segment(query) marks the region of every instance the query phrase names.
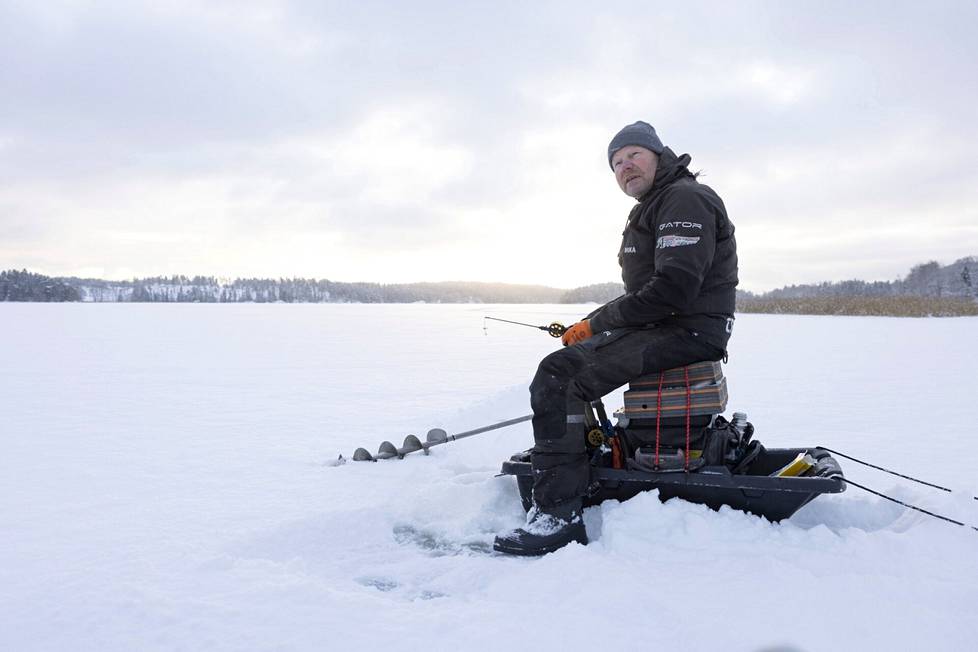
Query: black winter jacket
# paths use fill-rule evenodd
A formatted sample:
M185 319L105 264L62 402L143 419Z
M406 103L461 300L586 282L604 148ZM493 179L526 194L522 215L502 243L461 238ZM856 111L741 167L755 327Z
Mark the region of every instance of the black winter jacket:
M653 324L675 324L700 334L705 340L724 351L730 335L735 304L735 288L738 282L736 246L733 225L728 218L722 200L710 187L699 183L687 167L691 159L687 153L679 157L667 147L660 156L653 186L630 213L619 252L619 257L626 294L602 306L590 316L592 330L596 333L600 331Z

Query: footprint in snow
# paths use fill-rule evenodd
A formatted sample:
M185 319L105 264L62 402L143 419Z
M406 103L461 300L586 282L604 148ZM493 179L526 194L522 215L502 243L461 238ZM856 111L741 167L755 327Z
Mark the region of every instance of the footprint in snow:
M460 542L450 540L435 533L421 530L409 525L394 526L393 532L395 541L400 544L417 546L432 556L436 557L457 555L470 553L487 554L493 553L491 543L480 541L470 541Z
M363 586L374 588L382 592L389 592L399 587L399 583L395 580L389 578L375 577L362 577L355 580Z

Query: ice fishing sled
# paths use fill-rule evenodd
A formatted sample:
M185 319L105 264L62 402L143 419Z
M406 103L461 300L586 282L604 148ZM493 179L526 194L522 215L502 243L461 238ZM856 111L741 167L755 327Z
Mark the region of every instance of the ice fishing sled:
M717 510L724 505L776 521L786 518L823 493L840 493L846 489L841 467L828 451L818 448L766 448L753 438L754 428L743 413L735 413L730 421L721 416L727 404L727 385L719 362L702 362L634 379L624 395L624 407L613 415L617 422L612 426L600 400L593 402L585 413L587 428L587 447L591 460L591 485L584 505L595 505L609 499L626 500L644 491L657 490L661 501L677 498L705 505ZM532 473L529 450L514 455L502 464L501 474L515 476L525 510L532 506Z

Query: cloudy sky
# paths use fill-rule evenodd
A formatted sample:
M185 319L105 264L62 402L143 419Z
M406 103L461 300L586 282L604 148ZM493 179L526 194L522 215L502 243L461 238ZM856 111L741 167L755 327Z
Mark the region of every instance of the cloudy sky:
M723 198L737 229L743 287L757 291L794 283L855 278L888 280L904 275L914 263L978 255L978 4L971 2L692 2L688 3L498 2L26 1L0 1L0 268L119 279L160 274L320 278L373 281L485 280L570 287L618 279L616 255L623 220L633 201L620 193L606 164L606 143L622 125L641 119L653 123L668 146L693 158L692 166Z

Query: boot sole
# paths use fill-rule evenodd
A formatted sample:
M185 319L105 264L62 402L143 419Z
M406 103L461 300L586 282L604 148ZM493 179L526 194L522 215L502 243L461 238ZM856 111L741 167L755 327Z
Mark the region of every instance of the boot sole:
M530 557L541 556L557 551L570 543L579 543L586 546L588 542L586 534L580 537L574 537L568 542L534 548L527 548L513 544L509 540L497 538L494 540L493 549L494 551L510 555Z

